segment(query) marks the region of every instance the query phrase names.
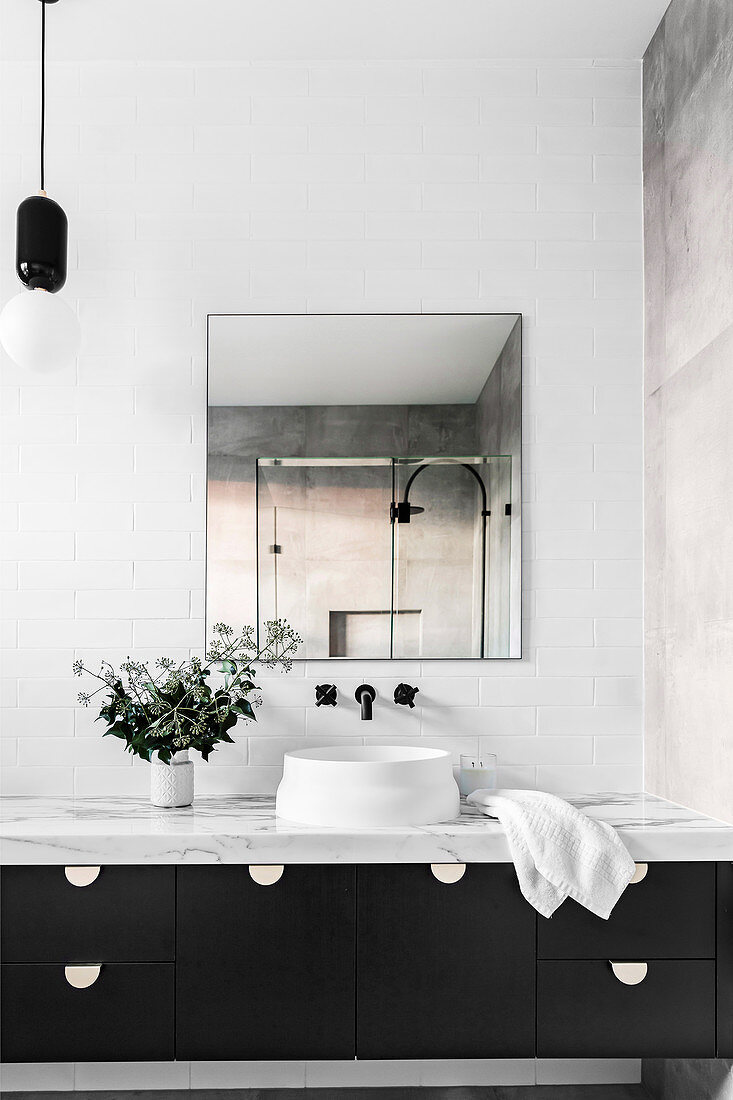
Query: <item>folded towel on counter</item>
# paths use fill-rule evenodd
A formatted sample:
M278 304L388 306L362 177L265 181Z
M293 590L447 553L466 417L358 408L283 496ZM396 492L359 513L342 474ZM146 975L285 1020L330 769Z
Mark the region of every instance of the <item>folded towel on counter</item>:
M603 919L607 918L635 872L635 864L616 832L610 825L592 819L561 799L548 793L530 790L484 790L476 790L466 800L488 815L499 819L506 832L521 891L526 900L543 916L550 917L568 896Z

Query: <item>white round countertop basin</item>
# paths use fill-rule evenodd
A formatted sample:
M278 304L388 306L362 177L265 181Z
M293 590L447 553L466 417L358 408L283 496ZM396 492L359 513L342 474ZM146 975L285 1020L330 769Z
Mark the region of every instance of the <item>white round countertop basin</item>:
M276 813L280 817L307 825L359 828L433 824L454 819L459 815L460 795L453 776L450 752L438 749L394 746L336 746L285 752L283 777L276 795Z

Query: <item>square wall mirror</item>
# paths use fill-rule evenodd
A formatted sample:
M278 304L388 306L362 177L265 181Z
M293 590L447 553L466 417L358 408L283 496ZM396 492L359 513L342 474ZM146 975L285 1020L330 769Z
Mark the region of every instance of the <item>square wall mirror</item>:
M210 315L208 328L207 621L238 625L285 617L304 638L298 657L310 659L521 658L521 315L511 314L411 315Z

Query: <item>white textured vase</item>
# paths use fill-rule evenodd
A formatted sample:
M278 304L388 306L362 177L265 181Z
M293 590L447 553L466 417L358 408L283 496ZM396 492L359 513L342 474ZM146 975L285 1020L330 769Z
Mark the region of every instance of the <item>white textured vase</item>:
M163 763L160 759L154 758L151 762L151 801L153 805L161 807L181 807L190 805L193 801L194 793L194 764L188 759L188 750L182 750L172 755L170 764Z

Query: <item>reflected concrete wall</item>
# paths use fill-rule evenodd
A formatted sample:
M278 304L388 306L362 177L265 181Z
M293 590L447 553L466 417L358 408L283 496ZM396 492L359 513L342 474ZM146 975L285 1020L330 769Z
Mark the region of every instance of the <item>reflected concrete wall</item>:
M394 657L476 657L482 654L500 657L520 654L521 604L521 510L520 325L518 321L476 405L213 407L209 408L207 594L209 620L247 623L257 621L257 552L256 461L262 457L431 457L485 454L499 445L510 458L479 466L488 496L485 596L484 587L481 507L475 481L459 467L444 466L424 471L414 486L426 513L396 533L397 560L395 607L406 614L395 622ZM369 610L381 617L391 607L391 529L388 523L392 471L337 466L306 471L288 467L261 467L259 520L260 568L259 618L283 616L298 624L308 642L307 657L327 657L332 634L328 616L334 611L348 616L334 627L341 637L379 639L379 646L367 655L389 657L389 619L348 617L353 612ZM384 520L385 539L374 538L376 516ZM492 410L492 402L512 401L515 410ZM287 543L287 553L269 555L268 547ZM504 515L510 501L513 514Z
M646 316L645 347L645 635L646 681L645 760L647 790L733 822L733 320L733 4L728 0L673 0L644 58L644 195Z
M344 406L210 407L208 411L208 488L207 613L210 622L254 623L257 617L256 460L261 457L359 457L471 455L477 447L476 405L376 406ZM373 525L376 508L387 518L391 491L391 470L387 471L389 491L371 485L376 471L341 469L338 474L344 484L323 487L317 524L311 514L309 552L278 559L279 612L321 641L319 651L308 656L328 656L328 631L325 627L330 610L350 611L365 607L366 588L373 611L390 610L391 527L385 522L388 554L372 553L378 540L369 539L370 556L367 560L352 543L365 522ZM299 524L305 525L305 497L297 498L297 479L292 479L293 468L273 468L283 472L279 480L269 467L266 482L270 493L277 497L279 523L288 524L288 535L297 539ZM355 485L360 506L349 509L344 495L356 476L371 479L369 485ZM449 585L438 584L435 590L445 592L444 622L456 616L456 606ZM464 655L464 649L447 643L444 653L432 652L428 656ZM310 471L312 504L318 503L316 480L327 475ZM304 559L315 552L317 543L323 552L307 570ZM345 547L344 560L333 561L334 548ZM260 610L267 615L275 610L268 602ZM355 592L355 575L360 577L361 591ZM276 540L263 531L263 539L268 543Z
M285 618L297 625L306 642L306 656L317 659L332 656L389 658L392 558L392 532L389 517L392 498L392 467L388 464L375 466L331 465L294 466L289 464L259 468L260 618ZM364 610L373 613L369 618L356 614ZM277 542L280 553L272 553L273 544ZM334 613L341 618L333 624Z
M477 442L480 453L511 456L511 464L496 465L491 482L490 509L491 513L489 557L492 564L488 596L488 634L491 650L518 653L521 639L521 613L512 615L511 610L521 607L521 379L515 365L521 360L521 323L518 318L477 401ZM511 516L504 516L506 502L511 502Z

